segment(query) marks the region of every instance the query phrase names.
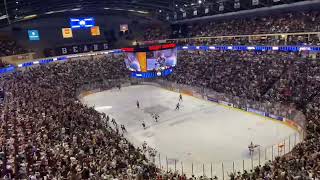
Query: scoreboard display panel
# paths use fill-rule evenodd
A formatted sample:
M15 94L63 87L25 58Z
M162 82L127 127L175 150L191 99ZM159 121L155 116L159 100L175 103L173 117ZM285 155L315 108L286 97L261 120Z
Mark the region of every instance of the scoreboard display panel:
M177 50L175 47L174 49L170 49L154 51L147 52L147 69L148 71L161 69L165 69L169 67L173 67L176 66L177 60Z
M157 45L144 47L132 48L121 48L125 55L125 63L127 68L135 74L142 77L144 73L152 72L157 76L163 76L163 72L170 72L166 70L170 70L172 73L172 68L176 66L177 62L177 49L175 44L165 44L161 45Z

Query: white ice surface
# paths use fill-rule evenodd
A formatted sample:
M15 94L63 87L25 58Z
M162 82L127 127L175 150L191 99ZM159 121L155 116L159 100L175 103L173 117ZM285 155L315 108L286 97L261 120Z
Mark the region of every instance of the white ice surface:
M260 145L261 149L269 148L273 145L283 142L284 139L295 133L295 130L283 124L249 113L226 107L190 96L184 95L182 105L179 111L174 110L180 94L157 87L146 85L123 87L121 91L111 90L97 93L86 96L82 99L83 103L93 106L98 110L114 117L119 124L125 125L128 131L127 138L138 147L145 141L152 147L156 148L160 155L161 163L161 167L166 169L166 157L168 160L169 169L174 169L174 160L176 160L176 167L181 173L183 165L184 172L188 174L192 174L192 163L193 165L193 173L197 175L203 174L203 165L205 174L210 177L212 163L214 175L222 176L222 162L224 162L224 169L229 172L231 171L233 162L235 162L235 170L243 170L243 160L245 160L244 169L250 169L252 165L248 150L248 146L251 141ZM260 158L262 163L265 159L270 159L278 153L275 146L274 155L271 155L271 149L268 153L261 150ZM157 124L151 117L150 112L157 112L161 116ZM142 129L141 121L145 122L147 126L146 130ZM137 99L140 103L140 109L137 109L136 104ZM254 165L258 165L258 158L256 154ZM159 156L155 162L159 165ZM290 142L293 144L293 137Z

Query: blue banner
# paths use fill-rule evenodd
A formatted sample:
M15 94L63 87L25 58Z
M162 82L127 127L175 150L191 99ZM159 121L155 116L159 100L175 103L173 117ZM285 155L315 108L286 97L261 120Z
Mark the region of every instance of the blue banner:
M15 67L13 66L8 66L10 67L2 68L0 70L0 74L7 73L15 71Z
M141 72L133 72L131 73L131 77L134 78L146 79L150 78L165 77L171 74L172 74L173 70L172 68L168 69L167 69L163 71L157 71Z
M217 46L213 45L209 46L191 46L185 45L187 46L178 46L177 49L180 50L191 50L189 51L198 50L202 51L215 50L221 50L225 51L229 50L240 51L248 51L252 50L253 51L268 51L272 50L277 51L291 52L306 51L320 51L320 46L244 46L246 45L240 46L235 46L221 45Z
M279 116L268 113L265 113L266 118L267 117L271 117L270 118L282 121L284 120L284 118Z
M209 100L209 101L218 103L218 100L212 97L208 96L207 95L207 100Z
M264 116L266 115L266 113L261 111L250 108L247 108L247 111L250 112L258 114Z

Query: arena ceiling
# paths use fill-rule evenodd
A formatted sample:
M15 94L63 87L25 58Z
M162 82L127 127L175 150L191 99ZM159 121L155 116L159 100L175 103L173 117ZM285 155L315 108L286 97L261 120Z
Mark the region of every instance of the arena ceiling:
M65 13L80 13L84 14L95 13L124 13L124 12L153 17L164 20L173 20L182 17L181 13L192 11L192 12L196 9L200 12L205 12L206 8L210 9L209 15L216 13L224 13L217 10L221 4L226 4L225 9L226 12L234 11L253 8L257 8L263 6L271 6L275 4L296 2L302 0L258 0L259 5L254 7L250 6L254 0L2 0L0 3L0 21L11 23L18 21L30 19L37 17ZM236 2L241 2L241 8L237 9L233 8ZM206 15L206 13L198 13L198 16Z

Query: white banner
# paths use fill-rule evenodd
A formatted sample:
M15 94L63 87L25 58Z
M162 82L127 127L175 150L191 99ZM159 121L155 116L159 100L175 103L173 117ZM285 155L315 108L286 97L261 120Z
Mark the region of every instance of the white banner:
M220 2L219 5L219 11L224 11L224 6L222 2Z
M208 14L209 12L209 8L205 8L205 14Z

